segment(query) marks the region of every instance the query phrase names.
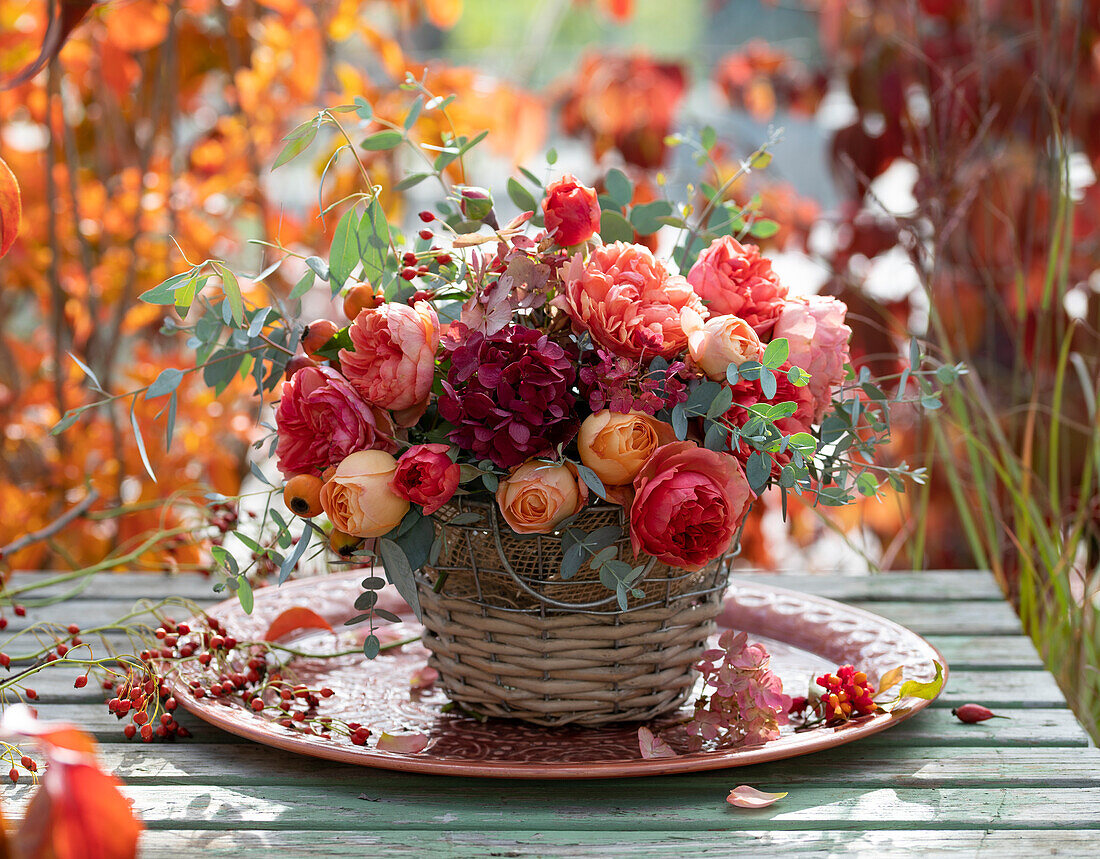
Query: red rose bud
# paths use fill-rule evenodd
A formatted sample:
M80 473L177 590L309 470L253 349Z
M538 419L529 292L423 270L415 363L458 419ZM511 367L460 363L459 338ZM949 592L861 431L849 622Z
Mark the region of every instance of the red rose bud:
M991 718L1004 718L998 716L988 708L978 704L972 703L968 703L952 710L952 714L958 718L961 722L969 724L976 723L987 720Z
M600 229L600 209L596 191L578 182L572 175L567 174L549 186L542 204L546 229L553 235L556 243L563 247L575 245L587 240Z
M457 463L453 462L448 454L449 446L441 443L414 445L401 456L389 486L398 495L407 500L422 505L425 516L435 512L452 498L459 485L460 469Z
M470 221L485 221L491 226L495 226L495 217L493 217L493 202L490 192L486 189L474 186L465 186L460 189L460 207L463 214Z

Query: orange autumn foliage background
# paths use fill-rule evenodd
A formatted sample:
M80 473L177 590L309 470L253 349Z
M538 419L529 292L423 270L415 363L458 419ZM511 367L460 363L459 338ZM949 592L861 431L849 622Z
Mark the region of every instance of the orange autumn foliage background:
M126 399L83 414L78 430L49 435L64 412L99 399L78 360L114 395L148 384L163 368L192 362L183 338L160 335L164 311L135 298L191 261L219 257L258 274L268 261L250 239L276 241L303 254L324 253L330 237L317 214L356 186L358 167L345 161L329 172L322 200L300 189L315 188L336 143L271 174L284 134L321 108L367 99L375 114L400 123L409 101L399 84L410 71L433 92L458 96L449 111L460 135L491 131L486 146L505 167L536 163L551 144L585 161L563 165L597 186L611 166L630 175L637 204L663 197L669 176L692 174L719 188L772 124L787 124L822 150L778 149L772 170L743 177L727 193L780 225L762 244L767 254L794 256L817 277L813 286L791 281L792 292L822 291L847 302L861 362L882 373L900 369L910 333L926 336L935 354L962 358L988 381L996 426L1011 445L1044 453L1051 440L1031 437L1016 382L1036 382L1035 415L1065 407L1070 427L1088 423L1082 396L1052 405L1058 338L1072 328L1086 378L1094 369L1100 305L1092 274L1100 268L1100 182L1100 2L1085 0L1071 16L1058 4L890 0L873 4L810 0L795 4L687 1L682 17L697 16L700 46L679 52L605 47L644 17L664 45L668 13L657 1L589 0L545 4L559 15L538 17L543 4L501 4L472 38L481 53L447 52L448 40L483 3L467 0L116 0L68 4L86 11L53 61L28 81L0 92L0 156L19 180L23 210L19 237L13 240L11 192L0 191L0 240L5 248L0 296L0 546L47 525L94 490L94 512L53 537L0 559L0 568L84 567L158 529L187 528L196 508L163 501L239 490L257 417L243 380L216 398L192 375L180 387L175 445L166 451L162 401L136 400L135 413L158 484L146 478ZM967 566L977 561L959 514L976 501L949 488L948 471L973 481L962 436L948 427L937 451L929 425L900 409L892 456L933 469L928 488L843 509L826 525L800 505L792 505L791 540L808 548L830 530L871 535L882 566ZM548 26L515 37L551 42L576 19L599 21L601 44L582 43L570 58L521 41L513 58L541 57L538 75L507 77L508 60L479 45L510 12L530 5L530 19ZM10 80L36 60L50 24L43 0L0 0L0 80ZM1042 513L1050 519L1085 510L1088 552L1099 552L1100 501L1074 492L1063 478ZM359 153L396 223L409 206L392 188L409 166L387 151ZM128 564L205 568L204 547L182 534ZM744 555L760 567L782 563L780 544L757 509L745 534ZM1051 232L1064 220L1072 229L1063 302L1050 300ZM1064 462L1036 461L1036 473L1079 474L1087 445L1072 433L1059 446ZM712 156L695 163L672 135L717 126ZM800 35L768 41L746 28L746 15L801 25ZM1057 142L1073 157L1072 206L1063 213L1058 168L1050 154ZM888 211L878 198L886 179L908 176L906 211ZM288 291L298 274L290 264L244 289ZM431 111L413 126L423 141L440 141L439 111ZM813 192L792 178L802 159L820 165ZM998 534L1005 571L1012 572L1014 544Z

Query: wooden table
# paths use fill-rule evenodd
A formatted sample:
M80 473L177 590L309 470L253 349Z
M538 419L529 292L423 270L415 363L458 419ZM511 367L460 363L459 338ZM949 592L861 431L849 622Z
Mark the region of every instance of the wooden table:
M942 572L859 577L775 576L776 584L851 602L912 627L939 647L952 667L948 688L931 709L878 736L833 751L755 767L671 777L570 782L523 782L418 776L338 765L254 745L182 716L194 739L150 745L127 742L93 690L76 690L60 669L40 676L41 717L74 721L99 736L103 764L122 778L148 828L143 855L260 857L345 855L474 856L720 856L953 853L996 856L1095 855L1100 851L1100 752L1094 749L988 574L981 572ZM173 594L206 600L211 596L208 580L136 575L99 576L76 602L32 612L33 617L92 623L119 616L139 597ZM770 808L753 812L731 808L724 800L730 788L743 783L790 795ZM985 704L1011 717L965 726L951 716L951 707L971 701ZM32 789L7 786L2 799L9 817L19 814Z

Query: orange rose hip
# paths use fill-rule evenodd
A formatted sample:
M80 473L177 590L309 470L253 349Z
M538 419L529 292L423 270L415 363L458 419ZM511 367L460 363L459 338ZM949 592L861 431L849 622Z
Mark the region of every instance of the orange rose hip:
M363 309L374 309L381 303L381 299L375 295L370 283L362 282L350 288L345 295L343 301L343 313L349 321L353 321Z
M307 474L299 474L288 480L284 488L284 501L287 507L298 516L305 518L311 518L319 515L323 510L320 499L320 492L324 482L318 477Z
M309 355L315 355L339 330L335 323L330 320L322 318L310 322L305 328L302 341L302 347Z

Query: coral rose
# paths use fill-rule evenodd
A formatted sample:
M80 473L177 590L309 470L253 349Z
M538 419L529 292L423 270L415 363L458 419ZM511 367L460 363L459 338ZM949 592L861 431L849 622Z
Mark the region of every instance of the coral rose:
M554 301L568 313L576 329L588 332L596 343L621 357L639 358L643 355L673 358L685 350L688 341L681 324L681 312L688 307L704 318L707 312L701 300L683 277L670 274L645 246L616 242L594 249L586 264L582 254L576 254L565 269L565 292Z
M631 483L644 464L659 446L674 440L674 434L671 426L645 413L635 412L624 414L603 410L589 416L581 425L577 442L582 463L596 473L605 486L621 486Z
M496 494L496 500L505 521L516 533L527 534L550 533L562 522L582 509L587 502L588 494L587 487L578 480L575 469L567 465L556 465L536 460L530 460L515 468L508 477L500 481Z
M808 387L815 404L815 420L819 420L831 403L832 389L845 379L845 366L849 361L849 339L853 331L845 322L847 307L843 302L833 297L815 295L786 302L773 331L773 338L785 337L789 344L789 362L811 373Z
M397 526L410 508L409 501L396 493L390 486L398 465L393 456L383 451L369 450L351 454L340 463L331 479L323 485L320 495L322 507L330 520L338 530L350 535L367 538L383 536Z
M460 482L460 466L449 457L449 445L439 443L414 445L400 457L393 479L390 485L394 492L406 499L421 505L426 516L432 514L452 498Z
M542 205L545 226L559 246L566 247L578 244L588 239L599 230L601 213L596 191L578 182L572 175L567 174L548 186Z
M388 414L364 401L344 377L329 367L304 367L283 384L276 415L279 437L276 453L279 470L287 477L302 473L320 475L329 465L336 465L352 452L367 449L397 450L392 437L394 429Z
M339 357L342 371L361 396L369 403L397 412L406 411L413 420L398 420L400 424L409 425L419 418L418 409L427 403L435 371L435 356L440 340L440 327L436 312L429 302L419 301L413 306L389 302L372 309L363 309L348 328L354 351L340 350Z
M761 338L771 330L782 310L787 291L773 271L769 260L760 256L758 247L751 244L743 245L731 236L725 236L715 240L708 248L702 251L687 276L688 281L705 302L710 313L718 315L735 315L747 321Z
M745 320L733 315L712 316L705 321L691 309L685 309L682 315L683 328L688 338L688 349L694 364L710 379L718 381L725 380L727 368L731 364L737 365L750 360L758 361L763 357L764 347L755 331Z
M634 481L635 497L630 509L630 535L635 554L647 553L666 563L688 570L698 570L728 550L753 497L742 468L734 457L699 447L691 442L676 442L660 447L644 466Z

